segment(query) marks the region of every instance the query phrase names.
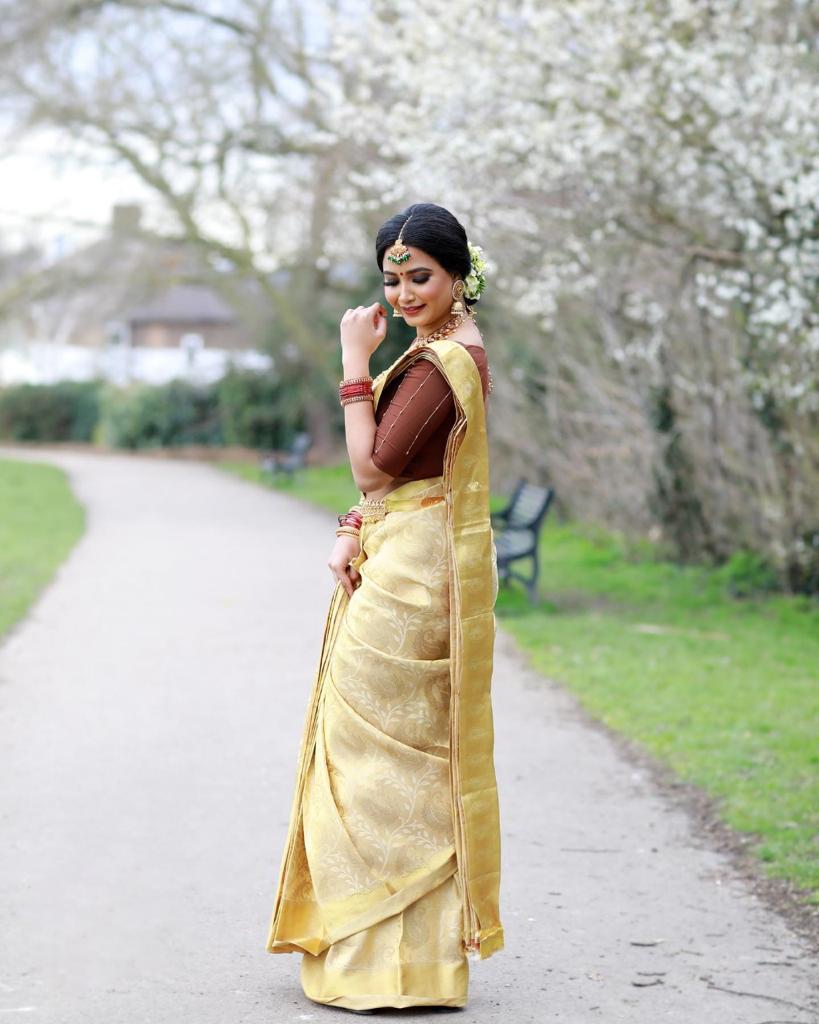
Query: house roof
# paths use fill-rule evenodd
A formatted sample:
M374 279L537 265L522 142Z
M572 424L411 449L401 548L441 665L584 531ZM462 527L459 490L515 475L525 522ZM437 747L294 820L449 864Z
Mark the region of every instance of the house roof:
M150 302L130 308L121 318L132 324L163 322L169 323L232 324L236 322L236 315L224 301L211 289L206 286L190 285L179 285L167 289Z

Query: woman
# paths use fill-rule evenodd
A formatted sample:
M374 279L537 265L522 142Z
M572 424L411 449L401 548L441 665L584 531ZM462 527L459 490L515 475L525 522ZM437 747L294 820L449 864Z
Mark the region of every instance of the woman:
M490 693L498 577L488 506L489 475L485 416L488 370L482 338L469 309L484 287L484 260L452 213L434 204L416 204L384 223L375 242L387 302L417 330L416 339L392 365L372 380L368 361L386 335L385 313L379 303L346 311L341 322L343 377L340 388L351 468L362 499L339 519L338 540L328 563L336 579L301 747L295 794L267 945L268 952L302 952L301 981L306 996L317 1002L369 1013L381 1007L466 1005L469 951L483 959L504 947L499 913L500 841Z

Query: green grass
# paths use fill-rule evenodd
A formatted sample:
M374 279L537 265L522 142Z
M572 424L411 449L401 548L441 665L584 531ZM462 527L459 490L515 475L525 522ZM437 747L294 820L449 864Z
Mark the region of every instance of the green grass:
M0 460L0 638L21 619L84 531L85 523L84 511L73 495L63 472L55 467L13 460Z
M573 691L591 714L643 745L682 777L717 797L724 820L736 829L759 836L756 851L769 874L787 878L804 889L807 902L819 902L819 601L782 595L738 600L729 594L725 571L672 564L648 543L633 543L602 529L548 519L541 538L541 602L533 608L517 585L501 589L496 610L505 628L529 654L534 667ZM224 466L234 472L337 512L347 508L359 497L347 465L306 469L293 481L272 482L254 467ZM504 506L506 497L493 494L492 509Z
M360 493L355 486L348 463L325 467L309 467L296 473L292 479L283 474L274 477L268 472L262 472L256 464L222 461L216 463L218 467L249 481L294 495L301 499L331 510L345 511L360 498Z
M549 524L544 530L541 549L543 603L531 611L519 594L502 593L497 612L539 671L569 686L596 717L639 742L671 766L677 774L717 796L724 819L736 829L759 836L757 852L770 874L788 878L805 889L808 900L819 903L819 608L814 600L779 595L741 601L727 596L720 572L635 559L625 546L575 524Z

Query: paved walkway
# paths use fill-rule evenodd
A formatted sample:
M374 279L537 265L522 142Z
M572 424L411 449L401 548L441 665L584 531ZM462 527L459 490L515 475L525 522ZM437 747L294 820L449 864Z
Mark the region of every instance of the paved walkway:
M300 992L298 955L269 955L264 946L292 794L299 740L332 582L325 561L334 540L334 517L199 464L121 456L17 451L64 467L88 513L88 531L31 612L0 648L0 1019L60 1024L268 1024L352 1019L350 1013L312 1004ZM527 670L509 638L499 631L494 682L496 749L503 832L505 950L485 962L471 962L470 1005L452 1016L466 1022L650 1024L807 1024L819 1020L819 965L796 936L752 895L721 854L701 848L684 813L668 805L646 776L622 757L604 731L588 727L568 694ZM431 1019L433 1012L393 1011L387 1019Z

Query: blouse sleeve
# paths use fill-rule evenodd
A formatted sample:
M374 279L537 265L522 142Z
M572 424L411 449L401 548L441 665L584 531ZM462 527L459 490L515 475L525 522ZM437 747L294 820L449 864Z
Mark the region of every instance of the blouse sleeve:
M451 387L442 373L430 360L419 358L404 372L376 427L372 459L377 468L396 478L416 454L453 411L454 403Z

